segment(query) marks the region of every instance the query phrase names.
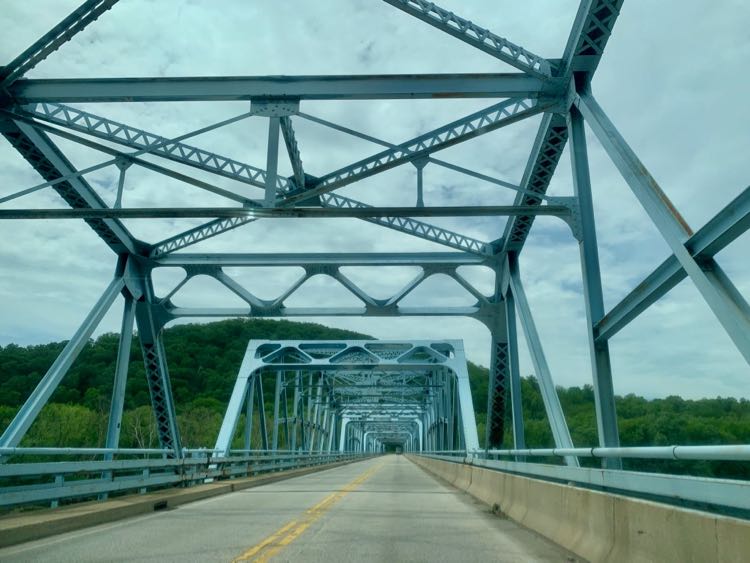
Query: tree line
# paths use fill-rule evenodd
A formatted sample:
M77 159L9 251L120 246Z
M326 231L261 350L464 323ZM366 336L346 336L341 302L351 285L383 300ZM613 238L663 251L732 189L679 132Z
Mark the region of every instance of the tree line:
M212 446L249 339L308 339L312 340L371 339L366 335L315 324L284 321L234 319L206 324L178 325L165 330L164 339L176 408L183 442L190 447ZM622 446L697 445L750 443L750 403L747 399L723 398L688 400L675 396L651 400L631 394L615 397ZM88 343L21 443L25 446L103 446L105 438L118 338L117 334L105 334ZM5 428L63 348L65 341L24 347L12 344L0 348L0 428ZM155 447L157 440L140 349L135 338L131 351L120 447ZM556 388L574 441L577 446L596 446L597 438L593 388L589 384L582 387ZM647 471L666 471L732 478L750 478L750 466L737 462L694 462L659 460L625 460L626 468ZM522 378L522 401L527 447L553 447L553 442L538 385L533 375ZM488 369L470 363L469 372L480 441L484 441L488 384ZM270 380L264 387L267 408L273 408L273 386ZM511 447L510 433L506 431L505 447Z

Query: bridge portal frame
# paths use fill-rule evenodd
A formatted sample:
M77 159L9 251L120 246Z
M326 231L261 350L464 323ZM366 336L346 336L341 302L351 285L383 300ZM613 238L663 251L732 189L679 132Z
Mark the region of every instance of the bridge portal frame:
M291 449L300 428L302 444L308 443L309 451L332 451L336 445L340 452L368 452L368 435L376 441L374 451L380 451L384 437L409 436L410 446L417 440L420 451L425 443L433 450L462 448L467 451L479 450L479 444L466 358L462 342L457 340L423 341L277 341L251 340L247 347L213 451L224 458L230 456L239 420L247 404L253 403L253 389L264 373L274 373L276 381L273 422L274 434L272 449L279 450L278 427L285 424L285 449ZM280 398L287 395L287 378L300 402L308 397L308 427L295 414L290 428L287 404L280 412ZM246 418L245 437L251 432L253 418L251 413ZM304 388L306 374L315 385Z

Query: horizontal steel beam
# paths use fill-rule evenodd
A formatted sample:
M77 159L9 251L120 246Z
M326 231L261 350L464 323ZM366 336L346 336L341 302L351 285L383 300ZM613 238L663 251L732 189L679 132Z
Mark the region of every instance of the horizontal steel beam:
M189 254L185 253L168 255L158 258L154 262L159 266L179 266L206 265L226 267L274 267L305 266L367 266L452 265L480 265L485 263L485 259L474 254L457 252L434 252L430 253L293 253L279 254L275 253L251 254Z
M230 208L226 207L196 208L144 208L92 209L0 209L0 219L107 219L200 218L252 217L259 218L360 218L383 217L459 217L541 215L561 217L567 217L571 214L568 207L556 205L534 206L514 206L471 206L411 207L315 208Z
M352 316L361 317L378 316L387 317L410 316L457 316L464 317L476 315L480 310L478 306L448 307L377 307L368 308L364 306L358 307L282 307L268 312L260 310L256 311L249 307L213 308L200 308L174 307L164 310L167 316L173 318L188 317L205 318L228 317L260 317L271 318L294 317L345 317Z
M601 319L594 327L595 338L600 341L608 340L681 281L688 276L677 259L672 255L661 264L630 293ZM688 239L685 245L696 260L712 257L742 234L750 229L750 187L748 187L704 226Z
M325 100L449 98L480 98L535 97L540 94L557 95L563 91L562 82L555 80L542 80L522 73L489 74L355 75L232 77L126 78L52 79L17 80L8 90L17 103L53 102L71 103L96 102L212 101L267 99L272 98Z

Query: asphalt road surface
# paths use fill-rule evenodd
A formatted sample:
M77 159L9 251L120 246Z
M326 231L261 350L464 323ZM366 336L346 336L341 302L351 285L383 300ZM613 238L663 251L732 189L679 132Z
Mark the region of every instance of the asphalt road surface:
M409 561L439 562L506 561L574 561L570 553L510 521L490 514L489 509L466 494L438 481L402 456L389 455L181 506L175 509L120 521L0 550L0 561L181 561L222 561L359 562L369 561L386 562Z

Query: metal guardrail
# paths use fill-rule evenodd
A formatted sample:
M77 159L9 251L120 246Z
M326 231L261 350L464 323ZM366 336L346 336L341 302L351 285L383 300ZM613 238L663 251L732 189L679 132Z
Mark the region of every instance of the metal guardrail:
M710 460L741 461L750 460L750 445L728 445L724 446L674 446L652 447L619 447L607 448L603 447L583 448L522 449L490 450L477 451L471 452L475 455L479 453L490 456L516 456L565 457L570 456L596 458L626 458L712 461Z
M699 477L684 475L581 467L496 459L503 456L513 457L519 460L525 457L558 457L573 456L595 458L611 457L653 459L707 461L715 460L740 462L750 460L750 445L735 445L731 446L679 446L657 447L587 448L521 449L467 451L458 450L413 452L418 455L537 478L573 484L619 494L659 499L671 502L687 503L724 512L750 514L750 481Z
M229 457L215 457L212 450L185 450L187 458L168 458L172 451L153 449L55 448L1 448L1 456L103 456L108 459L6 463L0 465L0 507L47 503L57 506L60 501L73 499L104 498L109 494L133 491L145 492L150 489L174 486L187 486L219 480L251 476L266 473L314 466L368 457L374 454L350 453L302 453L254 450L233 450Z

